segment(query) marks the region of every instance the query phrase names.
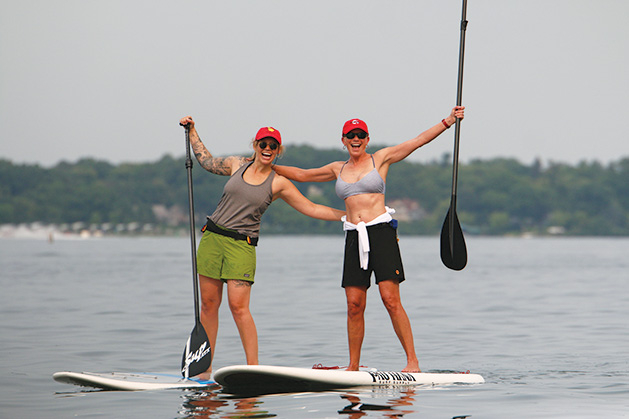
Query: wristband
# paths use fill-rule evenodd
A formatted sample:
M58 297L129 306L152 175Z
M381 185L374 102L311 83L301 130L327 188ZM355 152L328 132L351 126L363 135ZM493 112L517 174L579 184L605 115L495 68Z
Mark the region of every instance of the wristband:
M448 125L446 121L444 120L446 119L442 119L442 121L441 121L443 125L444 125L446 129L449 129L451 125Z

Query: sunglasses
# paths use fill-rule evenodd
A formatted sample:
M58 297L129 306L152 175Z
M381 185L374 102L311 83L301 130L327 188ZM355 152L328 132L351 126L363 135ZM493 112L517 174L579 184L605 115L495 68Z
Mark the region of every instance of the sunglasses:
M350 139L350 140L355 138L356 136L360 139L365 139L368 135L366 132L362 131L358 133L351 132L345 135L346 138Z
M276 142L272 142L260 141L258 144L261 150L264 150L267 146L268 145L271 150L275 150L278 148L278 144Z

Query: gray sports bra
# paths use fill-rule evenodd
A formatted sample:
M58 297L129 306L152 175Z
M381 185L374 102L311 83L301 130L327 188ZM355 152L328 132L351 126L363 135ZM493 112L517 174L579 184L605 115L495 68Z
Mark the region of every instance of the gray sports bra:
M347 162L343 166L340 171L336 181L335 190L340 199L344 200L349 197L354 195L372 193L378 193L385 194L386 186L384 181L375 167L375 162L373 156L371 156L374 168L364 176L356 182L352 183L345 182L341 177L341 173Z

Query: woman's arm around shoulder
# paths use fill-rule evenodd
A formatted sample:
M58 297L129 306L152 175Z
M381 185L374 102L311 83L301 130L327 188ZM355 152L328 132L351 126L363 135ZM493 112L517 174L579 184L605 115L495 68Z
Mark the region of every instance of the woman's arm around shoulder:
M201 140L195 127L195 123L190 115L180 119L180 124L189 130L189 138L194 155L201 166L208 171L215 174L229 176L248 160L244 157L238 156L218 157L214 157L205 146Z
M318 168L306 169L290 166L274 165L273 168L277 174L292 180L299 182L325 182L335 180L341 167L342 167L343 162L337 161L339 162L333 162Z
M416 137L412 139L395 146L384 148L373 154L379 156L384 164L390 164L398 162L404 159L417 149L430 142L436 138L448 128L455 123L457 119L464 119L464 106L455 106L452 110L449 116L445 118L440 122L420 134Z
M273 180L273 200L278 198L282 199L292 207L303 214L313 218L331 221L340 221L342 216L346 214L345 212L337 209L314 203L304 196L296 187L292 182L285 177L277 174Z

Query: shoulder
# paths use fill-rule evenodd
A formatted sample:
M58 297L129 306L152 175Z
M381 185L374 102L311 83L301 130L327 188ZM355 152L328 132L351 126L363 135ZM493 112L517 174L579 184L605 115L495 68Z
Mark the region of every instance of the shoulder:
M287 187L294 186L291 181L287 178L275 172L271 172L274 173L272 182L273 188L285 189Z
M252 162L253 160L250 158L245 157L241 156L230 156L225 159L228 161L237 168L239 168L243 166Z
M373 153L372 156L377 167L379 167L387 163L393 150L393 147L385 147Z
M347 161L337 161L333 162L328 164L329 165L323 166L323 168L327 168L336 174L337 174L346 162Z
M232 170L232 174L236 172L242 168L244 166L250 165L249 164L253 161L250 159L245 157L239 156L230 156L225 158L226 163L230 166Z
M280 198L285 200L295 195L298 191L297 187L287 178L275 172L272 182L271 187L271 192L273 196L273 200Z

